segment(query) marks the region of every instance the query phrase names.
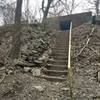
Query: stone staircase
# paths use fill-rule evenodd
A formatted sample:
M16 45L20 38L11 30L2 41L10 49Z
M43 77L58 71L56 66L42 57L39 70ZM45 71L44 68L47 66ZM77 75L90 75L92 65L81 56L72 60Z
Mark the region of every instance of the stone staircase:
M59 32L61 33L57 33L56 36L56 41L55 45L52 49L51 60L49 60L47 65L45 69L43 69L43 76L44 78L49 80L52 81L65 81L67 78L68 71L67 68L68 51L68 39L69 37L68 32Z

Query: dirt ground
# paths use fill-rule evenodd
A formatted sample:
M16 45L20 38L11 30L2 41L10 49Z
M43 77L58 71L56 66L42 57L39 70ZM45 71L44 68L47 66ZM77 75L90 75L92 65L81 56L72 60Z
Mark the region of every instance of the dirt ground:
M86 44L87 40L90 38L90 41L89 41L87 46L84 49L82 53L81 51L81 54L75 58L73 62L74 64L73 63L74 69L74 77L75 81L74 86L74 94L76 98L76 100L93 100L93 97L99 97L99 98L95 100L100 100L100 82L98 82L98 71L100 71L100 65L97 64L100 62L100 55L99 57L100 51L100 26L95 25L91 25L88 23L83 25L78 27L79 28L74 29L73 36L73 52L74 58L78 53L79 55L79 53ZM92 35L89 37L88 37L91 32L94 27L95 29Z
M24 74L20 72L14 75L6 76L4 80L0 85L0 100L66 100L66 99L68 100L68 96L69 96L68 92L69 90L68 85L67 87L64 83L54 82L50 82L40 78L33 77L32 75L28 74Z

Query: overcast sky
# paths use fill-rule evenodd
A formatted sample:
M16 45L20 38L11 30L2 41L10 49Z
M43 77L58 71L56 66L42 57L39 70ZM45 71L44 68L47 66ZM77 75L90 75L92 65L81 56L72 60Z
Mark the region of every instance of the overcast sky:
M32 11L32 13L34 13L34 9L38 9L36 10L39 11L39 9L41 6L42 0L29 0L29 7ZM80 5L75 9L73 13L80 13L85 11L87 10L84 10L86 6L87 5L88 7L87 2L86 4L87 0L76 0L76 3L80 3ZM6 0L9 2L16 2L18 0ZM26 4L26 1L28 0L23 0L23 6L27 5ZM39 14L41 13L37 12L39 13L35 14L38 19L40 15ZM23 10L24 12L24 7ZM48 0L44 0L46 1ZM65 15L66 15L66 14L65 13Z
M82 12L83 11L83 7L82 7L85 2L84 1L86 0L76 0L77 3L80 3L79 7L73 12L75 13ZM41 4L42 0L29 0L30 4L31 7L33 8L39 6L37 5L41 6ZM26 0L24 0L24 1L25 1ZM46 1L47 0L45 0L45 1ZM33 6L34 7L32 7L32 6Z
M87 6L87 3L85 3L89 0L77 0L74 2L79 3L81 4L76 8L78 9L75 9L74 13L79 13L85 11L84 8L85 10L85 6ZM29 0L29 4L31 9L37 8L41 6L42 0ZM25 5L27 3L24 3L28 0L23 0L23 4ZM7 0L11 2L17 1L15 0ZM44 0L46 1L48 0ZM70 1L71 0L69 0L69 1ZM91 0L91 1L92 1L93 0Z
M84 1L88 1L86 0L76 0L76 3L80 3L80 5L75 9L73 13L80 13L85 11L84 8L85 10L84 5L87 3ZM31 9L33 9L41 6L42 0L29 0ZM25 1L27 0L23 0ZM46 1L48 0L44 0ZM37 14L37 16L38 16L38 15Z
M74 13L77 13L85 11L84 10L84 4L87 4L84 2L88 0L76 0L77 3L81 3L80 4L77 8L78 9L75 9ZM29 4L31 8L32 9L36 8L40 6L41 6L41 4L42 0L29 0ZM28 0L22 0L24 1L23 3L25 6L26 3L24 2ZM12 2L15 1L17 0L15 0L8 0ZM44 0L46 1L48 0Z

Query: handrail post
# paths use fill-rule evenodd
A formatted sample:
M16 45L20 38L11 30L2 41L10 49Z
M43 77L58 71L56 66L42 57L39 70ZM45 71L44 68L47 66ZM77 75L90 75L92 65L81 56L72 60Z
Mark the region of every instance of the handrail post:
M69 42L68 55L68 77L69 81L70 93L71 100L73 100L73 89L72 91L73 85L73 81L72 76L73 74L71 66L71 46L72 32L72 21L70 24L69 38Z

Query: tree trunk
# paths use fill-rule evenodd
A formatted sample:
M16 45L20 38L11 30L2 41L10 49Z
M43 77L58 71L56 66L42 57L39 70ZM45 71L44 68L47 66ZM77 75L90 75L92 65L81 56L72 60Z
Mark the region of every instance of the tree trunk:
M96 15L99 15L99 10L100 0L96 0L95 2L96 10Z
M50 6L53 1L53 0L48 0L47 6L43 12L43 20L42 20L43 29L45 29L46 19L47 19L48 13L50 8ZM43 6L44 4L42 4ZM44 9L44 8L41 8ZM43 3L45 3L43 2ZM42 6L42 7L44 7Z
M20 24L21 22L22 9L22 4L23 0L17 0L17 4L15 14L15 24Z
M21 33L21 22L22 8L22 4L23 0L17 0L17 4L15 14L15 33L13 35L12 45L12 49L9 56L13 59L17 58L21 55L20 54L21 40L20 41Z

